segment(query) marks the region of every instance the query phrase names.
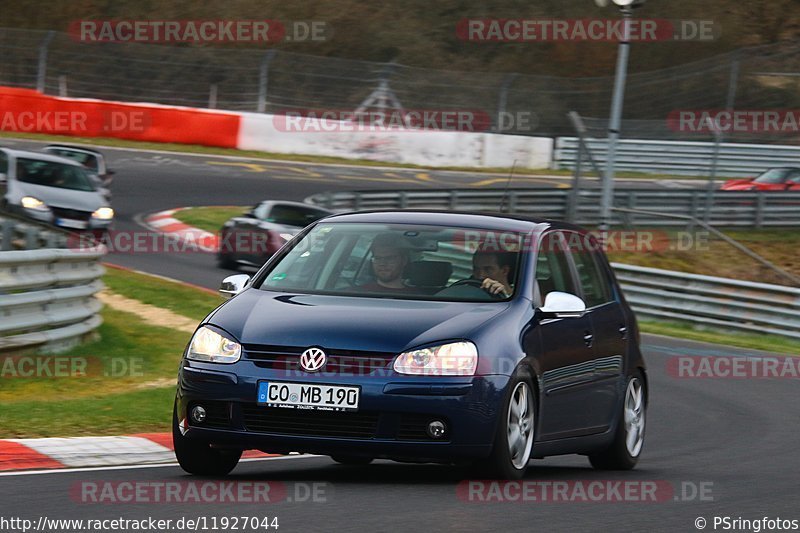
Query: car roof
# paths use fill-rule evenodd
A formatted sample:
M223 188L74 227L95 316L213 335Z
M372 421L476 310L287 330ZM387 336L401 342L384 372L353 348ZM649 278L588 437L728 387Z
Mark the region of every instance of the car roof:
M557 229L575 231L582 233L587 233L585 229L563 222L530 216L485 212L445 212L425 210L375 210L367 211L342 213L327 217L324 221L357 223L413 224L508 231L541 233L549 229Z
M102 156L103 154L97 150L88 147L72 145L64 144L50 144L45 147L45 149L50 148L60 148L89 153L96 156Z
M83 168L82 165L75 161L64 157L47 154L47 153L13 149L9 148L0 148L0 150L15 158L23 158L50 162L54 162L71 165Z
M321 206L300 202L277 200L264 200L266 201L259 202L258 205L267 205L271 206L278 205L283 205L297 207L310 208L315 209L326 212L331 212L331 211Z

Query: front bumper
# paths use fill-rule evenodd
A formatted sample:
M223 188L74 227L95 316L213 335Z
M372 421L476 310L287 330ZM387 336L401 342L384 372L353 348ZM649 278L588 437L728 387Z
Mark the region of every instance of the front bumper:
M493 444L498 413L509 377L501 375L437 378L416 378L396 374L353 376L319 375L262 369L249 361L241 361L224 369L219 365L184 360L180 371L176 408L187 438L208 442L217 446L261 450L272 453L302 452L328 455L344 454L417 461L450 462L489 455ZM286 381L361 386L359 409L357 413L300 410L261 406L256 403L258 381ZM199 403L210 413L204 424L195 424L188 419L189 409ZM444 437L432 439L425 430L431 420L442 420L447 428Z

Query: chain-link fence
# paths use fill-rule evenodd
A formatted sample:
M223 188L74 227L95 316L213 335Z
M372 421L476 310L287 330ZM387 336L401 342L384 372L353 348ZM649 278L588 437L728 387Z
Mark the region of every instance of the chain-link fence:
M607 117L613 83L611 77L571 78L501 73L443 71L397 65L300 54L274 49L261 50L123 43L80 43L64 33L0 28L0 85L37 88L47 94L260 112L354 110L380 91L388 91L406 109L475 110L491 117L493 130L526 135L574 135L566 114L573 109L585 117ZM627 84L623 136L642 138L705 138L694 133L684 134L668 126L667 118L678 109L800 109L800 44L779 44L747 49L667 69L629 75ZM754 134L741 140L794 143L795 137ZM511 122L525 115L536 117L523 127ZM604 120L592 125L601 133Z

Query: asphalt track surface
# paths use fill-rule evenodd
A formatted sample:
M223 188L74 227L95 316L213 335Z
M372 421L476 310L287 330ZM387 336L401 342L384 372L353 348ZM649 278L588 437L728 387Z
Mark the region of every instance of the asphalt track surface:
M468 501L459 490L472 474L468 469L435 465L411 465L382 461L363 467L340 466L326 457L302 456L240 463L229 479L246 483L267 482L290 498L271 503L198 504L194 503L134 503L100 504L83 502L74 490L82 483L192 481L176 466L0 475L0 517L75 519L166 519L243 516L278 517L281 532L336 531L667 531L695 531L698 517L707 520L705 529L712 532L714 516L758 520L764 517L800 520L797 504L800 466L796 379L696 379L675 377L666 371L668 358L680 355L759 355L754 352L655 336L643 336L643 350L649 365L650 393L646 443L638 468L631 472L611 473L592 470L584 456L565 456L532 461L524 481L539 495L547 483L571 483L566 501ZM210 164L235 161L215 158L107 150L112 167L119 171L112 189L119 218L116 229L139 231L139 215L183 205L249 205L262 198L298 199L328 189L423 187L447 186L446 180L469 180L476 176L431 172L421 179L412 172L385 171L400 177L396 182L380 170L270 163L266 171L252 171L243 166ZM216 268L213 257L195 254L168 255L115 255L110 261L214 288L225 272ZM656 501L581 501L576 488L613 480L660 486ZM316 500L307 498L310 489L318 490ZM517 500L520 493L513 489L508 494Z
M185 154L151 152L123 149L101 148L107 159L109 167L117 172L111 185L112 203L116 213L115 230L121 232L146 232L140 221L147 214L176 207L211 205L253 205L262 200L273 199L301 201L312 194L328 191L376 189L385 190L439 188L504 188L509 176L462 172L412 170L335 165L322 165ZM206 253L161 254L157 253L120 254L111 253L109 262L186 281L216 290L221 279L231 272L217 268L214 256ZM517 175L511 182L512 187L567 187L571 177L538 177ZM703 186L703 181L689 182L677 180L620 180L620 185L671 189ZM0 146L21 149L39 150L46 143L0 138ZM587 180L587 186L597 185L596 180Z

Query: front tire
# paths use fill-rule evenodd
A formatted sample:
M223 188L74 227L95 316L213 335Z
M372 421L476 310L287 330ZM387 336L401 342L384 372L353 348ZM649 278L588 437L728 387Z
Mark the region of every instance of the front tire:
M594 468L601 470L631 470L636 466L643 447L645 432L647 397L647 391L645 382L641 373L637 372L628 378L626 385L626 390L622 405L622 410L617 426L614 441L606 450L589 456L590 462Z
M173 412L173 442L175 455L182 469L190 474L205 476L225 476L233 470L241 458L242 450L225 450L213 448L207 443L191 440L182 435L178 423L176 403Z
M530 374L524 369L518 368L510 380L507 393L501 410L493 449L489 457L481 463L482 468L491 478L520 480L524 475L531 457L535 435L537 402Z

